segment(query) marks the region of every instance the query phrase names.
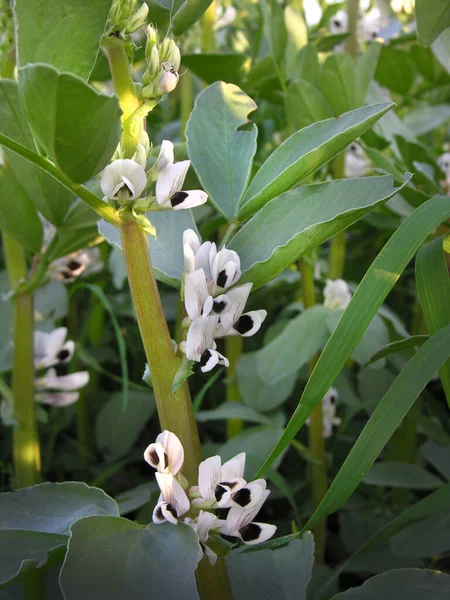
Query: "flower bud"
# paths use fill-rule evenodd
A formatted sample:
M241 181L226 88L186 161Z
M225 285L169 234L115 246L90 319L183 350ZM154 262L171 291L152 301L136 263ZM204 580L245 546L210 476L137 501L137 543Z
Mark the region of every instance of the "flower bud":
M139 164L144 170L146 166L147 157L147 153L145 148L142 144L138 143L136 151L134 154L132 158L132 160Z
M137 0L114 0L110 13L109 18L109 29L121 31L126 27L128 21L132 16L135 11L137 3Z
M125 32L129 34L133 33L145 24L148 15L149 9L148 5L144 2L138 11L127 21L126 25Z
M173 39L166 38L161 46L160 52L161 62L167 62L172 65L176 72L179 70L181 61L181 54L179 49L177 45Z
M150 55L153 47L158 45L159 41L157 31L152 25L148 25L146 33L147 35L147 39L145 51L145 57L146 61L150 61Z
M178 73L170 63L164 62L161 65L161 72L160 77L155 89L157 96L163 95L169 93L175 89L178 83L179 77Z

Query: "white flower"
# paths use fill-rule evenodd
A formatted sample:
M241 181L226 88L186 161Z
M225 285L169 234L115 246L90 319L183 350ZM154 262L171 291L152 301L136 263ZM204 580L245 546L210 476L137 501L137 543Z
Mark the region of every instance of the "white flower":
M186 274L193 272L196 268L196 254L200 247L201 243L199 238L195 231L191 229L186 229L183 234L183 242L184 264L184 270Z
M373 41L380 37L381 23L381 14L379 8L374 8L361 18L358 25L359 33L360 38L366 41Z
M232 303L228 295L223 294L213 298L209 293L205 274L203 269L199 269L188 274L185 283L185 305L188 316L192 319L202 317L206 317L211 313L218 315L222 315L231 309Z
M157 472L155 475L161 492L158 502L153 512L153 522L159 524L167 521L173 524L177 523L178 518L189 510L190 506L189 500L180 483L175 479L171 473L161 473Z
M90 274L95 273L101 270L103 266L100 256L100 252L97 246L69 254L52 262L49 269L49 273L52 278L69 283L82 274Z
M235 19L237 13L235 7L231 6L226 7L225 12L221 6L216 6L216 20L214 24L214 29L219 29L227 26L231 24Z
M210 548L206 544L211 530L217 529L221 526L222 521L212 513L201 510L199 514L195 519L185 518L184 522L192 527L196 531L199 538L199 541L202 552L207 558L210 564L214 566L217 561L217 554Z
M159 206L165 209L172 209L177 210L195 207L205 203L208 197L206 193L201 190L185 191L181 191L190 164L189 160L174 163L174 154L172 142L164 140L162 144L159 156L157 160L157 170L158 174L156 184L156 199Z
M62 327L56 329L49 333L39 331L35 331L34 336L34 364L37 369L49 367L61 363L66 363L70 361L74 353L75 345L73 341L66 341L67 332L67 328Z
M233 335L240 335L244 337L249 337L255 334L260 328L267 315L267 311L263 309L242 314L253 284L251 282L227 291L227 295L228 299L231 303L231 307L225 313L220 315L220 325L216 328L215 337L219 337Z
M214 256L214 252L210 252L210 258L211 274L215 284L219 288L226 289L235 284L239 279L241 275L240 263L240 259L238 255L235 251L224 248Z
M188 274L196 270L203 269L209 287L212 287L211 262L211 256L214 259L217 253L216 244L208 241L201 244L197 235L193 230L189 229L184 231L183 236L184 266L185 272Z
M186 359L200 362L202 372L208 372L218 364L229 366L229 361L221 354L216 349L216 345L214 341L214 335L218 325L219 317L214 315L200 318L195 318L190 325L187 336L185 347Z
M168 62L162 62L161 65L161 71L159 80L157 86L157 93L162 95L169 93L175 89L178 83L179 79L179 75L173 65Z
M447 186L450 182L450 152L446 152L441 155L438 159L437 163L440 168L444 173L446 178L445 182L447 183Z
M64 376L58 376L55 369L49 369L45 375L35 381L36 393L36 401L43 404L51 405L61 407L70 405L77 401L79 396L78 390L87 385L89 381L89 373L86 371L77 372Z
M184 461L184 449L178 437L173 433L166 430L156 437L155 443L150 444L144 452L144 458L146 462L160 473L170 473L175 476L180 470Z
M326 394L322 401L323 435L325 439L331 436L333 432L333 427L341 424L341 419L335 416L336 414L336 403L338 399L338 393L336 389L332 387Z
M360 177L364 176L367 170L368 164L364 153L359 145L353 142L347 149L345 153L345 177L350 178L356 177Z
M228 513L226 520L220 529L221 533L230 536L240 538L246 545L252 545L264 542L271 538L274 534L276 530L276 526L269 524L257 522L253 522L253 518L257 515L268 496L271 492L258 483L264 480L258 480L252 483L259 485L253 487L255 491L259 487L258 499L250 502L243 507L239 505L232 506Z
M346 33L348 30L348 14L344 10L340 10L330 19L330 32L334 35Z
M335 280L327 280L324 290L324 306L331 309L345 309L348 305L352 296L347 283L341 279Z
M198 492L201 496L193 500L192 505L213 506L223 507L230 506L232 494L247 484L243 477L246 457L245 453L241 453L234 457L222 465L220 455L213 456L200 463L198 472ZM193 491L197 491L195 487Z
M119 159L114 161L105 168L102 174L101 181L101 188L103 193L107 198L116 199L124 202L128 202L139 197L145 189L147 181L147 177L145 172L141 165L130 159Z

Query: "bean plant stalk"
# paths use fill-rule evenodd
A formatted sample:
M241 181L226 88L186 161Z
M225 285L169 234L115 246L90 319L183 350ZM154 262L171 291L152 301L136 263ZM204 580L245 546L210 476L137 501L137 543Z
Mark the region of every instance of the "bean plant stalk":
M13 302L13 337L14 345L12 382L14 415L18 423L13 429L13 457L15 469L16 487L20 488L30 486L40 482L41 463L39 443L35 413L34 390L34 357L33 344L34 334L33 297L31 292L16 293ZM27 278L27 267L24 248L11 237L3 233L3 247L11 290L16 290L19 284Z
M313 510L315 510L325 495L327 490L327 479L325 457L325 448L323 434L323 423L322 406L320 402L314 409L310 415L309 436L309 447L310 453L316 461L311 466L311 485ZM314 279L314 266L307 255L300 262L303 302L305 309L312 308L315 304ZM320 564L324 562L326 539L326 520L324 519L316 525L313 531L315 543L315 561ZM317 358L310 362L309 369L310 373L314 370Z

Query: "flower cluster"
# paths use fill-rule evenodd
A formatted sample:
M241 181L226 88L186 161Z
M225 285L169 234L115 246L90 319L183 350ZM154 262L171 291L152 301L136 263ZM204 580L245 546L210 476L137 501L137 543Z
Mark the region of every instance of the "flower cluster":
M382 26L382 19L380 11L377 9L373 9L366 14L361 16L358 23L358 37L365 41L372 41L376 40L380 37L380 33ZM339 10L330 20L330 32L335 35L339 34L348 33L349 21L347 12L343 10ZM344 49L340 47L339 50Z
M322 400L322 410L323 432L323 437L328 438L332 436L334 426L340 425L342 421L339 417L336 417L336 406L339 396L338 392L335 388L331 387ZM306 422L310 426L310 418L309 417Z
M144 25L149 11L148 5L144 2L138 10L137 7L137 0L114 0L109 14L106 35L115 35L121 37L131 34L135 32Z
M145 50L146 68L142 78L142 87L140 93L141 98L145 100L152 99L158 99L163 95L169 93L174 90L178 83L179 79L179 71L181 60L181 54L179 49L174 40L166 37L162 42L159 42L157 31L152 26L148 26L147 31L147 41Z
M214 456L207 459L199 465L197 486L192 487L186 492L188 486L180 471L184 461L184 452L182 444L175 434L166 430L157 437L155 443L150 444L143 455L147 463L156 470L155 474L160 490L160 496L153 512L153 522L159 524L167 521L175 525L185 514L184 522L194 528L198 535L201 548L211 564L215 564L218 556L211 546L215 547L221 535L228 536L249 545L261 543L272 537L277 529L274 525L253 521L270 493L266 488L266 481L262 479L248 482L243 478L245 465L245 453L241 453L232 459L222 464L220 456Z
M65 376L58 376L54 367L61 364L67 364L72 359L75 348L74 341L66 340L67 334L67 329L63 327L56 329L49 333L35 330L34 339L34 365L37 370L48 369L44 375L35 380L36 394L36 402L60 407L70 405L78 400L79 396L78 390L86 385L90 379L87 371L76 372Z
M200 362L203 373L209 371L218 364L229 366L228 360L216 350L215 338L233 335L252 336L259 330L267 314L266 310L257 310L244 313L244 309L252 287L252 283L235 286L241 276L240 259L235 251L224 248L218 251L215 244L210 242L201 243L196 233L189 228L183 235L183 244L185 267L184 297L189 326L186 341L181 347L188 360Z
M350 302L352 295L346 282L340 278L336 280L327 280L323 293L324 297L324 306L331 309L345 309Z

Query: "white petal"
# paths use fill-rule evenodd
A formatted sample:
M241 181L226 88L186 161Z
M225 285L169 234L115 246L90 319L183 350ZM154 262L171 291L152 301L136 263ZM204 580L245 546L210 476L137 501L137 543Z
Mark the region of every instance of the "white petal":
M67 328L61 327L54 330L48 334L47 343L47 354L51 356L56 356L56 355L62 347L66 338L67 334Z
M158 435L155 442L159 442L163 447L168 459L168 467L170 472L173 475L177 474L180 470L184 461L184 449L178 437L173 433L167 430Z
M155 524L161 524L167 521L162 511L162 506L167 504L163 501L159 501L161 502L158 502L153 511L152 519ZM177 521L175 519L175 525Z
M336 280L327 280L324 290L324 305L331 309L345 309L348 305L352 296L347 283L341 279Z
M251 491L253 496L250 503L245 507L235 504L231 507L226 519L226 523L222 529L225 533L238 530L253 520L260 510L266 499L269 495L270 491L266 489L262 489L259 491L254 487ZM248 487L257 482L252 482L251 484L247 484Z
M60 393L40 393L35 395L36 402L40 403L54 406L59 407L63 407L68 406L74 403L78 400L79 396L79 392L62 392Z
M193 249L194 253L196 253L200 247L201 243L199 238L197 234L194 230L190 229L188 229L183 232L183 245L187 244Z
M232 480L236 478L243 478L244 474L246 456L246 452L242 452L226 462L222 466L222 481L228 481Z
M226 313L231 310L233 306L232 302L230 298L227 294L222 294L215 297L213 302L212 311L216 314L220 316L224 315Z
M214 527L219 520L213 513L201 510L197 518L197 523L196 530L199 537L200 541L205 542L208 538L209 533L210 529Z
M187 276L185 282L185 305L189 318L194 319L203 316L208 316L211 309L211 306L208 312L204 314L204 305L209 296L205 274L202 268L198 270L194 271ZM209 304L212 305L212 298Z
M103 194L109 198L116 198L119 191L126 186L130 193L130 199L139 197L145 188L147 181L147 177L143 168L136 162L130 159L120 159L113 162L104 169L101 180L101 187Z
M73 340L68 340L60 349L57 354L57 357L60 363L68 363L72 359L75 349L75 344Z
M176 193L171 197L170 201L171 205L174 210L179 210L193 208L202 205L207 202L208 196L204 191L200 190L195 190L191 191L181 191Z
M178 481L174 478L172 474L158 473L154 473L161 491L162 499L173 506L177 512L178 516L179 516L185 513L189 510L190 506L189 500L184 490Z
M217 486L221 478L221 460L220 456L213 456L200 463L198 471L198 483L201 496L205 499L209 499L214 498L214 494Z
M226 330L230 329L242 314L253 284L251 283L246 283L246 284L239 286L227 291L227 296L231 302L231 309L220 316L220 320L222 327Z
M67 391L71 391L78 390L83 387L87 385L89 381L89 373L86 371L80 371L82 372L77 372L64 376L56 376L46 377L47 388L51 388L56 390Z
M233 328L238 334L244 337L249 337L255 334L260 328L267 315L267 311L262 309L261 310L253 311L244 314L234 323Z
M196 263L195 258L195 254L192 248L189 244L184 244L183 248L184 260L184 273L192 273L195 269Z
M275 533L277 528L275 525L263 523L251 522L248 524L238 532L240 539L247 545L253 545L261 543L266 541L272 537Z
M201 369L202 372L208 372L212 370L218 363L228 368L229 366L229 362L227 358L215 350L213 349L206 349L202 354L200 359Z
M146 449L144 453L144 458L148 464L159 472L163 473L167 467L166 462L166 455L163 447L161 443L156 442L149 445Z
M209 316L205 318L198 318L193 320L189 328L186 341L186 356L189 360L200 361L203 353L206 349L213 347L214 333L218 323L218 316Z
M204 242L199 248L196 253L195 259L196 261L196 268L198 269L202 268L205 273L206 279L209 280L212 278L211 273L211 261L215 256L217 252L215 243L208 242Z
M157 161L157 169L158 173L160 172L168 166L172 166L174 162L174 146L172 142L168 140L163 140L161 146L160 152Z
M188 159L187 161L183 161L167 166L159 172L156 184L156 198L159 205L162 206L166 205L169 201L177 192L181 191L186 175L190 165L190 161Z
M216 284L219 288L225 289L237 282L241 275L240 266L240 259L238 255L235 251L224 248L218 252L211 267L212 276Z

